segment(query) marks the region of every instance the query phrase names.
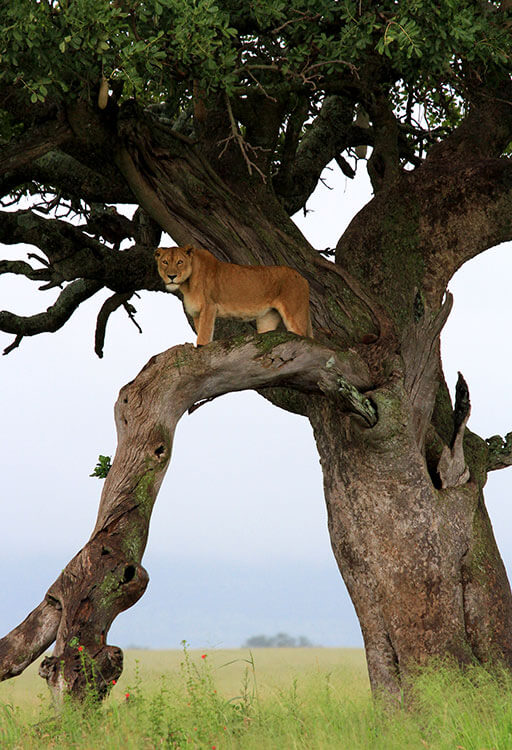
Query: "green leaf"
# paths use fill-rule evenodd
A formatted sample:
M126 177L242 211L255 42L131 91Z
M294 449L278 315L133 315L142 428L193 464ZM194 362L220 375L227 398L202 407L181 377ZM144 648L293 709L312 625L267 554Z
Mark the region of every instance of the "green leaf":
M99 455L97 464L94 469L92 474L88 475L91 477L106 478L110 470L111 466L111 457L109 456Z

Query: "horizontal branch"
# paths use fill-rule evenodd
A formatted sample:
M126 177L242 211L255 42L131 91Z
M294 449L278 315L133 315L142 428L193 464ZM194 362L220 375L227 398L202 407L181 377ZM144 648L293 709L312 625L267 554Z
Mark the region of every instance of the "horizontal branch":
M42 281L51 281L51 272L47 267L40 269L35 269L26 262L17 260L0 260L0 275L7 274L21 275L31 280Z
M8 245L22 243L34 245L43 251L51 263L55 263L75 255L80 250L84 249L90 253L89 263L95 260L97 266L108 250L98 241L86 235L83 231L84 227L76 226L69 222L53 218L45 218L30 210L21 210L17 211L0 211L0 242Z
M49 307L46 311L29 316L17 315L7 311L0 311L0 330L9 333L16 334L17 346L21 338L45 332L54 332L63 326L82 302L91 297L104 286L101 282L80 279L69 284L61 293L54 304ZM5 349L4 354L8 353L13 347Z
M29 171L30 179L43 185L56 188L64 197L80 199L90 203L133 203L133 195L126 183L115 166L107 161L102 162L101 173L85 165L71 155L58 150L53 150L34 162ZM28 181L26 171L23 181Z
M121 390L115 412L120 447L131 437L135 422L139 420L141 412L151 412L153 422L165 426L165 432L172 437L177 421L194 405L230 392L279 386L292 388L304 393L315 393L338 399L348 413L359 416L367 426L375 425L377 418L375 407L365 394L373 387L372 379L367 366L353 350L344 351L334 350L290 333L275 332L220 340L199 348L186 344L174 347L152 358L135 379ZM128 464L116 454L113 466L107 478L96 531L109 522L120 509L112 506L108 488L111 482L119 489L118 470L128 471ZM136 471L144 467L143 455L137 453L137 460L142 462ZM134 455L132 446L130 456Z

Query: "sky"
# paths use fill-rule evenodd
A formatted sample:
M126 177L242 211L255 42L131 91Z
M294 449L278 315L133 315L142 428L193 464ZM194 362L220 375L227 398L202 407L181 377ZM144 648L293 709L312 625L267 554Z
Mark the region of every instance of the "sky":
M176 431L172 459L153 512L144 564L150 576L149 588L139 603L115 620L108 641L119 646L178 647L182 639L196 647L239 646L252 635L286 632L325 646L359 646L363 643L355 614L335 564L328 535L319 461L308 420L279 410L253 392L229 394L182 418ZM135 303L141 336L121 309L110 318L102 361L93 352L95 319L106 292L84 303L60 332L23 339L20 347L0 360L0 454L2 462L0 572L0 637L15 627L41 599L61 570L87 540L94 525L103 482L90 476L99 454L114 455L116 442L112 408L120 388L137 374L151 356L174 345L195 339L178 301L170 294L143 292ZM509 246L503 244L465 265L451 282L455 305L442 337L444 370L453 395L458 369L468 382L473 405L469 427L484 437L512 431L512 394L507 382L511 364L508 306L512 260ZM321 184L308 203L308 214L294 217L315 248L334 247L351 218L372 196L363 168L352 183L336 167L323 173L329 188ZM486 490L487 503L502 556L511 577L512 470L491 473ZM27 315L38 312L53 303L56 291L38 292L35 283L0 275L0 308ZM7 246L2 254L8 258L24 258L34 248ZM5 348L13 338L0 333L0 348Z

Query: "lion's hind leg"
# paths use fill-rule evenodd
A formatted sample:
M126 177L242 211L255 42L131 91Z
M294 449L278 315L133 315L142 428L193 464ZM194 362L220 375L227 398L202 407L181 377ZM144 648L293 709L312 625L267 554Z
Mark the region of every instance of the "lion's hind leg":
M280 314L276 310L272 309L256 319L256 325L258 333L263 333L273 331L277 328L281 320Z
M276 305L287 331L306 337L312 337L312 332L309 308L309 305L300 307L296 305L290 305L283 302Z

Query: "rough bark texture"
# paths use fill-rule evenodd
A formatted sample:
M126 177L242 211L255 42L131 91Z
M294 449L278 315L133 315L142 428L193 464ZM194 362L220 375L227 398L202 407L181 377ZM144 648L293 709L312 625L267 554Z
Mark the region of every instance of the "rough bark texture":
M134 604L144 592L148 582L148 575L140 563L146 544L152 508L170 460L175 427L181 416L198 402L211 399L230 391L273 386L290 387L304 393L324 394L335 401L342 412L352 413L362 425L371 426L378 422L374 404L362 393L371 383L368 369L354 353L337 352L292 335L276 333L216 343L200 350L188 345L178 346L152 358L138 376L121 390L115 409L118 445L112 466L105 481L96 524L90 540L70 562L48 591L44 600L21 625L0 641L0 680L17 675L55 640L53 656L44 658L40 670L58 703L66 690L79 698L93 683L99 696L103 696L122 671L122 651L106 644L106 638L111 624L117 615Z
M84 692L84 671L93 669L100 694L121 671L122 653L105 642L112 619L143 593L148 577L141 565L151 508L168 464L175 422L189 406L229 390L255 388L280 407L306 415L313 426L324 474L332 547L362 624L372 685L397 693L410 665L424 662L431 655L451 654L462 663L500 658L512 669L512 596L484 505L483 489L488 471L512 465L512 433L485 441L470 432L452 404L442 374L439 337L450 310L449 279L464 262L500 242L512 239L512 164L506 152L512 139L512 88L506 62L480 58L492 45L482 38L461 65L464 53L450 49L443 63L425 71L419 58L417 80L408 80L415 55L399 60L376 52L382 34L392 56L407 44L390 36L400 4L390 2L386 16L358 4L363 33L357 66L342 59L322 59L323 38L338 42L347 27L338 2L327 19L299 13L281 23L258 18L251 4L219 3L239 30L230 87L199 85L196 53L178 64L166 46L162 81L170 101L144 107L113 89L105 110L97 108L97 51L79 97L62 95L31 105L17 73L0 81L0 110L9 112L15 135L0 147L0 195L42 191L42 207L0 212L0 242L33 244L45 255L28 255L37 265L18 260L0 260L0 273L20 274L49 288L63 287L54 306L28 317L0 310L0 330L15 335L5 354L18 347L24 337L58 329L81 303L106 286L113 293L99 311L94 348L101 357L109 314L121 305L132 318L131 295L140 289L163 290L152 256L164 229L177 244L202 244L220 259L245 264L284 264L296 268L310 283L314 343L278 334L246 339L248 325L218 325L218 341L200 350L180 346L154 358L133 383L124 388L116 407L119 447L102 496L97 525L90 540L51 587L44 602L0 644L0 678L16 675L56 638L55 652L41 668L55 694ZM334 158L346 176L354 175L351 148L371 145L368 167L375 195L353 219L328 260L308 243L289 216L305 206L324 168ZM426 79L435 87L438 128L422 127L413 119L414 108L424 100ZM507 11L485 2L478 5L495 45ZM134 28L156 46L154 19L140 15ZM136 202L139 206L131 221L118 215L109 202ZM73 223L54 211L63 205L81 221ZM308 34L312 27L322 30L314 46ZM67 22L56 11L51 23ZM464 111L452 109L463 98ZM451 2L436 11L453 11Z

